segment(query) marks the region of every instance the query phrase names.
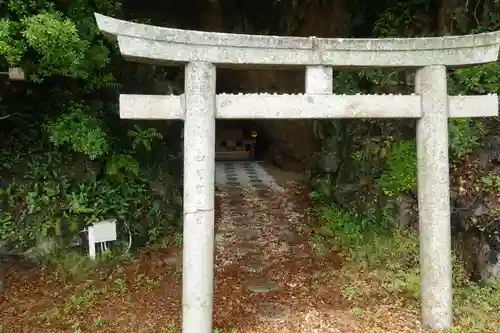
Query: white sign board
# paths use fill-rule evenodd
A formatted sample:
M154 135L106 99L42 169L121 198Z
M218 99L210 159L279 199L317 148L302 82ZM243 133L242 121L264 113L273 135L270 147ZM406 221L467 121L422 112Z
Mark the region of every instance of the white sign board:
M108 219L95 223L91 226L88 227L88 236L89 252L89 256L94 259L96 256L96 244L114 241L117 239L116 225L117 219Z

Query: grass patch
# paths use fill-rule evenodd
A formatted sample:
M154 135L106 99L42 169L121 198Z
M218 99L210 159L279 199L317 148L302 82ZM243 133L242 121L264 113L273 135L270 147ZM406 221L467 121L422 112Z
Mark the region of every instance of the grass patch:
M57 275L57 277L63 280L81 280L86 278L96 272L99 268L108 267L113 267L119 264L123 264L131 262L134 260L131 253L119 251L107 251L99 255L94 259L79 251L73 251L63 251L56 253L52 253L44 258L44 264L51 270L55 268Z
M393 220L388 216L364 215L342 210L333 206L324 206L316 209L314 213L322 223L316 231L314 238L316 252L320 254L330 250L342 251L346 255L347 263L343 270L346 277L346 283L342 292L344 298L354 302L363 300L370 294L382 302L387 301L404 300L405 304L418 306L420 288L419 265L419 246L418 237L412 233L398 231ZM500 305L500 283L495 282L485 285L470 282L462 262L454 256L453 261L455 326L451 332L500 332L500 322L498 312ZM352 276L355 271L359 280L355 280ZM369 285L371 290L366 290L365 285Z
M64 312L68 313L79 310L84 309L91 306L98 300L99 296L105 294L106 290L96 288L92 286L84 289L80 292L71 295L65 307Z

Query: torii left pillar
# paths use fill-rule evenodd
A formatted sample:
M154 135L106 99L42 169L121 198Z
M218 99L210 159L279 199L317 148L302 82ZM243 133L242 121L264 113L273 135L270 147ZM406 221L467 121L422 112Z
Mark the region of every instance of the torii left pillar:
M190 249L183 252L182 306L183 332L198 332L203 333L212 331L212 316L214 245L214 217L215 147L215 125L216 69L213 64L202 62L193 62L186 65L185 76L185 108L184 131L184 177L183 212L184 216L183 249Z

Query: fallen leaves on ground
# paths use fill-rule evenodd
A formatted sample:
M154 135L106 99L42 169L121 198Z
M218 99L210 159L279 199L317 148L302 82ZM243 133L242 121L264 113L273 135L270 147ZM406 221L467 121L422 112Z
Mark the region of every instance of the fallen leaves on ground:
M350 300L342 295L346 277L339 273L345 261L340 253L330 253L321 257L314 254L304 223L304 206L300 192L296 188L263 190L257 193L252 189L233 189L220 190L217 196L217 235L221 236L216 252L214 303L214 326L222 332L258 333L315 332L361 332L421 332L417 308L403 308L398 304L381 304L368 293ZM180 332L181 296L181 246L141 250L135 260L106 269L101 268L95 273L82 280L67 280L59 277L56 270L36 269L25 272L10 272L11 285L0 305L1 317L0 332L20 333L37 331L51 333L98 332L171 333ZM275 288L266 292L254 292L250 290L254 284L273 281ZM243 227L258 231L258 235L245 240L245 233L237 233ZM260 265L263 271L250 272L248 268Z

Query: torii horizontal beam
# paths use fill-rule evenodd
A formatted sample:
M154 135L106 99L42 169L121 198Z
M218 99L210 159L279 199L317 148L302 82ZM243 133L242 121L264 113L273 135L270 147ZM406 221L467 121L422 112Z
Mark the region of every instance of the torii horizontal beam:
M207 62L221 66L242 66L251 67L267 65L284 66L296 66L319 65L341 67L383 67L420 67L430 65L459 66L491 62L498 60L498 46L500 42L500 31L473 35L413 38L358 39L270 36L207 32L160 27L119 20L95 13L99 29L111 39L118 40L121 53L127 60L149 63L166 64L170 63Z
M417 95L334 95L312 94L284 95L260 94L242 94L238 95L226 94L217 94L216 99L216 118L221 119L310 119L333 118L420 118L422 114L421 107L421 97ZM121 94L120 99L120 117L124 119L184 119L184 94L179 96ZM473 96L449 96L449 118L498 116L499 99L497 95L475 95Z

